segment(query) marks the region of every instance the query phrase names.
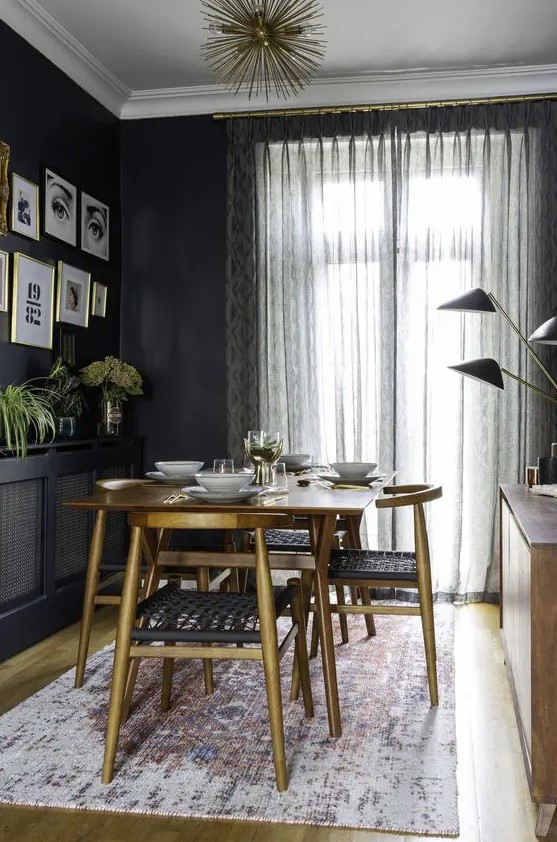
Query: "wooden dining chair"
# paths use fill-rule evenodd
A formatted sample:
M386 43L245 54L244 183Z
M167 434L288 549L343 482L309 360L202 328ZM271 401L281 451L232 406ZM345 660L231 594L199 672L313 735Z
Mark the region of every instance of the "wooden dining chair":
M425 504L442 497L442 487L429 484L417 484L386 487L383 494L390 496L379 497L374 501L377 508L389 508L412 507L414 523L414 551L391 551L352 549L332 549L329 567L329 580L331 584L353 586L360 588L394 588L417 589L419 601L417 606L407 606L376 604L352 605L331 605L331 611L340 614L355 613L421 615L431 705L436 706L438 701L435 634L429 546L424 509Z
M124 710L127 683L132 661L143 658L163 658L163 672L161 706L164 712L170 707L173 665L175 658L200 659L212 666L212 659L259 660L263 662L277 789L284 792L288 785L285 750L279 663L289 645L295 643L295 662L300 672L305 715L312 718L313 710L300 583L298 579L290 579L286 586L273 588L265 537L265 528L279 528L292 522L288 515L264 513L188 513L175 511L158 513L131 513L128 519L131 528L130 545L116 640L102 778L104 784L112 780L120 726ZM168 530L173 529L253 529L255 533L256 593L206 592L180 588L176 583L169 583L138 603L142 536L146 529ZM291 614L291 626L279 645L277 620L289 607ZM203 567L210 566L210 554L203 553Z
M107 518L107 510L96 510L92 540L87 569L80 627L75 680L74 686L80 689L83 685L94 613L97 606L120 605L121 597L119 593L110 593L106 590L121 582L125 568L125 558L95 564L94 559L99 557L98 548L103 548ZM167 549L171 533L162 533L153 541L149 541L148 536L143 535L143 551L150 564L142 567L142 590L139 595L148 587L148 573L156 555L162 550ZM145 479L125 479L99 479L95 484L95 492L116 491L145 485ZM168 572L172 577L196 580L196 570L173 568ZM219 586L232 572L225 568L211 582L212 587Z

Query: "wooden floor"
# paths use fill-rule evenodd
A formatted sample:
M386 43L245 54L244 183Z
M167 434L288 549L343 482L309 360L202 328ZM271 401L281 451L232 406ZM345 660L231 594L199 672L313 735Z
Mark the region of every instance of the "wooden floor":
M498 611L494 606L476 605L457 609L456 658L459 801L461 831L460 842L534 842L536 810L530 801L499 638ZM151 818L46 809L0 806L0 839L18 842L131 842L180 842L186 840L245 842L417 842L421 837L312 827L175 819ZM76 662L77 629L74 625L0 665L0 714L4 712L53 680ZM113 638L114 610L110 608L97 613L93 640L95 648L100 648ZM557 823L554 819L547 842L557 841Z

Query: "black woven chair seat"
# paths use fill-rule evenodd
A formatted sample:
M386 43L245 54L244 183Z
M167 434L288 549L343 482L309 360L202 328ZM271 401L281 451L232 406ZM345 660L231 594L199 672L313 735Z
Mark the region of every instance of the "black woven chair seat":
M309 531L305 529L265 529L266 541L268 552L310 553L311 549ZM346 533L343 531L336 531L335 536L341 538ZM251 533L250 544L254 545L254 533Z
M136 619L144 619L144 628L133 628L132 639L139 641L161 641L215 643L260 643L259 618L256 594L221 593L214 591L209 593L180 588L177 583L168 583L137 606ZM275 587L274 594L276 616L280 616L291 602L295 592L293 587Z
M348 579L403 580L418 581L415 554L411 551L346 550L332 550L329 568L329 579Z

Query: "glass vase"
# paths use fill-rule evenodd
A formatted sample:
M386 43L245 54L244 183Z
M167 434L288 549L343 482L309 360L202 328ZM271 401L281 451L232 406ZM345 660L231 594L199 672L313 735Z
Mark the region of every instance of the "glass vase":
M99 437L119 437L121 433L123 415L121 406L119 402L114 400L102 400L100 406L100 420L97 426L97 433Z

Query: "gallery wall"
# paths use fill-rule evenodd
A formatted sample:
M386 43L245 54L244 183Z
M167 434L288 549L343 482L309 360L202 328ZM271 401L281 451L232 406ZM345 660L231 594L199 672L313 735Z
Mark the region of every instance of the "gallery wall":
M121 122L123 249L122 304L122 357L139 368L146 380L146 397L130 401L124 412L133 414L135 432L145 439L144 463L148 470L159 459L212 459L226 454L224 312L227 138L225 125L208 116Z
M76 186L108 205L110 209L110 261L106 262L81 250L73 247L41 234L39 242L11 233L0 238L0 249L11 254L18 252L52 264L59 260L91 273L92 279L108 286L106 318L91 317L88 328L75 327L76 362L81 365L110 353L119 352L121 256L119 121L5 24L0 21L0 49L3 71L0 75L0 100L1 104L0 139L11 145L10 180L12 171L39 185L43 167L47 166ZM13 260L10 256L10 281L9 314L0 313L0 387L46 373L56 352L9 343L11 310L11 277ZM56 348L59 332L55 323L54 342Z

